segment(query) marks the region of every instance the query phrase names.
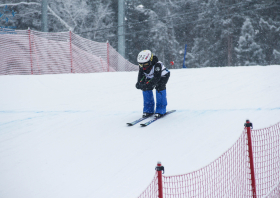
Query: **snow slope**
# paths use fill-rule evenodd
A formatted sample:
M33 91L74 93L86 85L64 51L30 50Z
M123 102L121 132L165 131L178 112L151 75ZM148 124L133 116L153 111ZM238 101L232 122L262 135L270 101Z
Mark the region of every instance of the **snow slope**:
M126 198L137 197L149 184L154 176L156 163L160 159L165 168L165 175L171 175L187 173L198 169L213 161L234 144L242 132L245 120L250 119L255 129L269 126L280 121L280 66L231 67L171 70L171 77L167 86L168 102L168 110L174 109L178 111L143 129L139 125L127 128L126 123L137 119L142 113L142 92L135 89L137 72L100 73L88 74L76 74L25 76L0 76L0 198L6 198L67 198L84 198L88 197L101 198Z

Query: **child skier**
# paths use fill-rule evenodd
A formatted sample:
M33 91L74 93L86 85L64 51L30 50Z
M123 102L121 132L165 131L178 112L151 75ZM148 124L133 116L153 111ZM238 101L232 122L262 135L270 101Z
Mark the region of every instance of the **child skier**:
M138 80L136 84L136 88L142 90L144 102L143 114L143 118L151 116L155 113L155 117L159 118L163 116L166 112L167 101L166 94L166 85L170 76L170 70L169 72L162 62L158 61L158 58L152 54L151 50L142 50L138 55L137 60L139 67ZM154 113L154 108L155 104L154 100L153 91L154 87L156 90L156 110Z

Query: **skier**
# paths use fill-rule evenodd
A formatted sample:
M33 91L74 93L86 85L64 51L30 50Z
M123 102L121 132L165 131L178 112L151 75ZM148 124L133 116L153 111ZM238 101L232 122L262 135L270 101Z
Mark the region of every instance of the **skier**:
M143 114L143 118L151 116L155 113L155 117L158 118L162 117L166 112L167 101L166 94L166 85L170 76L170 71L164 66L162 62L158 61L158 58L149 50L142 50L138 55L137 60L139 67L138 80L136 84L136 88L142 90L144 102ZM155 104L154 100L153 91L154 87L156 90L156 110L154 113L154 108Z

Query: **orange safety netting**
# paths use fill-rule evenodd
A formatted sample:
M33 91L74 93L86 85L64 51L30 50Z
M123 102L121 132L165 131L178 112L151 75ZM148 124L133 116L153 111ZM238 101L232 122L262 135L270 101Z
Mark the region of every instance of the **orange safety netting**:
M248 141L246 129L245 129L235 144L217 159L202 169L186 174L171 176L163 176L163 198L195 198L240 197L253 197L251 175L248 148ZM280 197L280 123L278 123L273 126L267 128L251 131L252 146L256 185L256 197L262 197L273 198ZM157 174L156 173L153 181L147 189L138 198L158 198L158 187L155 187L157 180Z
M50 74L73 73L89 73L98 72L121 71L138 71L138 66L131 63L125 59L108 43L101 43L92 41L81 37L71 32L50 33L40 32L29 30L14 30L11 35L8 31L0 30L0 75L19 74Z

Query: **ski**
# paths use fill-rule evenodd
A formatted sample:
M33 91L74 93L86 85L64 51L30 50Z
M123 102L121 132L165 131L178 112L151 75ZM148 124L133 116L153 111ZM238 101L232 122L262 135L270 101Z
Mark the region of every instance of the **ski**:
M167 113L163 116L159 118L155 118L143 124L139 124L143 127L145 127L149 125L157 120L166 116L167 115L172 113L176 111L177 110L170 110L172 111L165 112Z
M132 126L146 119L152 117L150 116L147 117L138 119L130 123L127 123L128 126Z

